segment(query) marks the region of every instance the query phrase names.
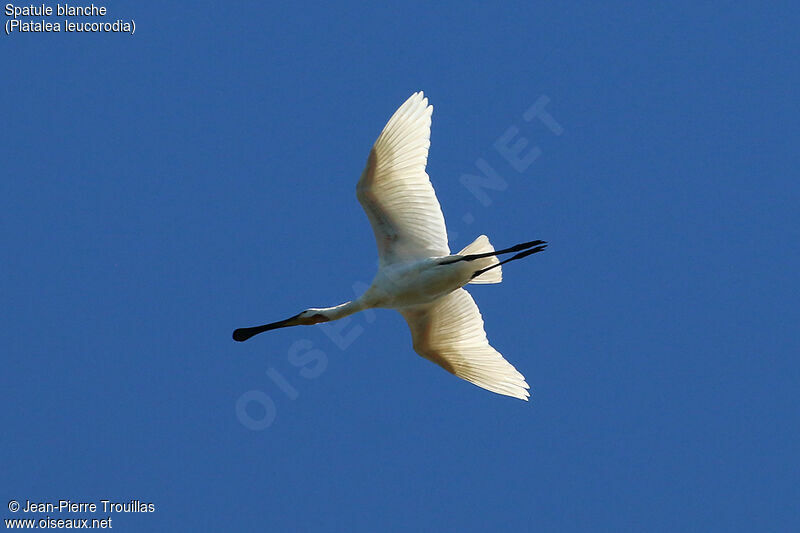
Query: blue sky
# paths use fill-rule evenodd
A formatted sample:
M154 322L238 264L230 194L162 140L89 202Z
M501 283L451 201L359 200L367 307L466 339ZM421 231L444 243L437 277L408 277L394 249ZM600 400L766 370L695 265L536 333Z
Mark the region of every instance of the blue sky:
M490 5L484 3L303 5L248 2L229 6L203 1L185 5L147 2L107 4L110 19L135 19L136 34L3 34L3 178L0 182L2 391L0 493L4 500L153 501L154 514L114 516L123 530L357 531L786 531L800 524L798 441L798 238L798 11L790 2L747 8L737 3L687 2L667 7L634 2ZM236 344L230 331L350 299L372 279L377 260L373 235L353 193L370 147L392 112L415 90L424 90L435 107L429 168L456 251L484 232L500 247L536 238L551 242L547 252L508 266L503 284L470 288L484 315L489 340L527 377L533 391L530 404L494 395L453 377L414 354L405 321L394 311L365 312L331 328L289 328ZM495 146L505 134L540 154L517 169ZM501 185L474 193L461 182L484 164L496 171ZM523 114L542 100L559 129Z

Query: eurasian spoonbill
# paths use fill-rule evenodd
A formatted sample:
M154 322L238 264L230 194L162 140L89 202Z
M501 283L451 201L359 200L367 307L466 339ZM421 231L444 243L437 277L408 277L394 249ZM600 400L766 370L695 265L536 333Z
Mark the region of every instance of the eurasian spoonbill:
M261 332L289 326L310 325L336 320L367 308L391 308L400 312L410 327L415 351L453 374L489 391L525 400L529 398L528 386L523 375L489 344L478 307L463 286L469 283L478 284L499 283L502 279L501 265L544 250L547 244L539 239L497 251L483 234L456 255L450 253L443 214L426 170L433 107L420 91L410 97L392 116L375 142L357 186L357 196L371 223L378 246L379 268L371 286L357 299L330 308L311 308L285 320L259 326L237 329L232 333L235 341L244 341ZM513 256L501 262L495 256L514 252Z

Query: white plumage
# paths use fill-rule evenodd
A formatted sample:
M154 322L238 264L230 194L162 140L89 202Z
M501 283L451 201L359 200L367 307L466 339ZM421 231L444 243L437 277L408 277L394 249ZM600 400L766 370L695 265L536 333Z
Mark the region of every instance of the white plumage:
M367 165L357 185L357 196L371 223L375 234L381 263L450 255L444 218L433 188L425 169L428 155L432 108L420 92L413 95L391 117L370 152Z
M426 171L432 109L421 91L412 95L390 118L370 152L366 166L357 185L357 196L373 228L379 252L379 269L369 289L359 299L329 308L312 308L286 320L234 331L234 339L243 341L260 332L287 326L314 324L338 319L363 309L380 307L397 309L403 316L411 329L414 351L457 376L492 392L527 400L529 387L523 375L489 344L480 312L472 297L462 287L468 283L499 283L502 279L501 264L544 250L544 241L534 241L496 252L487 237L482 235L456 255L451 255L443 214ZM495 254L521 252L500 263Z

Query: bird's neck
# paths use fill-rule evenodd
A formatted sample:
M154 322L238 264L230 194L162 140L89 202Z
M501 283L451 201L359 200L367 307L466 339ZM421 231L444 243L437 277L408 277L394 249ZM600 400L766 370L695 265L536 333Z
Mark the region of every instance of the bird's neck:
M330 320L337 320L355 313L363 309L364 307L358 299L353 301L349 301L339 305L327 308L323 308L319 310L320 313L325 315Z

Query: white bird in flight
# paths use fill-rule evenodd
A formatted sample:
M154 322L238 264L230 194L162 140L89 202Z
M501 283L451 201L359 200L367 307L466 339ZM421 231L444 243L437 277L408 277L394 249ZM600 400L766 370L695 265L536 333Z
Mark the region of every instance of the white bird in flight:
M488 343L479 308L463 286L469 283L478 284L499 283L502 279L501 264L545 250L546 242L538 240L496 251L484 234L454 256L450 251L443 214L426 170L433 107L420 91L410 97L392 116L375 142L356 188L357 196L371 223L378 246L379 268L371 286L357 299L330 308L310 308L288 319L259 326L237 329L232 333L235 341L244 341L261 332L289 326L310 325L336 320L368 308L392 308L401 313L411 328L414 351L453 374L489 391L525 400L529 399L529 387L523 375ZM496 255L513 252L517 254L501 262Z

